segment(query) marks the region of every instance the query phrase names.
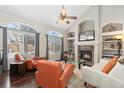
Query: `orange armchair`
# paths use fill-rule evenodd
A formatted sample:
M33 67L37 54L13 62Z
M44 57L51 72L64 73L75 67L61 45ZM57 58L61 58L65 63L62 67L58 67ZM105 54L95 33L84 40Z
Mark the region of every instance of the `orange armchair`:
M37 63L40 59L41 60L43 59L40 57L33 57L32 63L34 68L37 69Z
M20 54L16 54L15 57L15 61L18 62L23 61L21 62L26 62L27 68L28 70L32 70L33 68L32 60L23 60Z
M27 66L27 67L28 70L32 70L34 67L36 70L37 66L36 68L37 61L41 60L41 58L39 57L34 57L30 60L23 60L20 54L16 54L15 56L15 60L16 62L20 62L21 61L26 62Z
M73 72L73 71L75 67L75 65L71 64L66 64L66 67L65 65L63 70L62 67L62 65L58 62L45 60L41 60L37 62L37 71L35 73L36 82L39 87L50 88L65 88L69 82L70 78L71 79Z

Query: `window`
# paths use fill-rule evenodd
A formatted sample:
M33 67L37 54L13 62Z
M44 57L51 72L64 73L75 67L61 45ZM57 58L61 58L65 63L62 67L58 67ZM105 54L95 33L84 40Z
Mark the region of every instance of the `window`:
M10 30L9 29L7 34L8 36L8 44L7 42L8 48L8 56L9 58L13 58L16 53L19 53L23 55L28 58L30 56L35 56L35 34L34 34L27 32L22 32L24 33L21 32Z
M61 53L62 45L62 35L58 32L50 31L46 33L48 36L48 53L50 54Z
M14 59L14 55L18 53L19 53L24 56L24 57L28 59L29 57L32 58L30 57L35 56L35 50L36 44L35 40L36 42L36 37L35 35L37 32L35 29L27 25L18 23L7 23L9 24L4 24L1 26L8 28L7 30L7 34L8 38L7 39L8 55L8 60Z

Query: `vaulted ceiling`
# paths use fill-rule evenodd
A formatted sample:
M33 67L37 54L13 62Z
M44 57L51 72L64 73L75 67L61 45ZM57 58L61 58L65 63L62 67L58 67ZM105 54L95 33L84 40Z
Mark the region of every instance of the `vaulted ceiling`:
M2 5L4 6L0 6L0 11L4 11L4 12L12 14L16 16L22 17L27 19L36 21L42 23L49 25L62 30L66 30L72 26L76 21L77 20L72 20L70 24L56 24L57 18L59 17L60 9L61 11L61 6L59 5L4 5L6 6ZM85 13L90 6L88 5L66 5L65 7L67 10L69 15L76 16L78 17L78 20L83 14L84 13Z

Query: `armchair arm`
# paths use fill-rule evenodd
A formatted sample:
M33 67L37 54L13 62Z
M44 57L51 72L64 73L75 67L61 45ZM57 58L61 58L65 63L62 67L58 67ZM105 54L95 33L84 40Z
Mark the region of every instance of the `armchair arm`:
M27 69L32 70L33 66L32 60L26 60L27 68Z
M124 87L124 82L120 80L113 77L108 76L107 74L103 73L102 72L95 69L94 68L85 66L84 68L83 66L83 80L88 83L96 87L105 88L111 88Z
M59 87L62 88L66 87L67 83L68 84L71 77L73 73L73 71L75 67L75 65L71 64L67 64L69 65L65 67L67 68L64 69L64 71L61 76L59 80Z

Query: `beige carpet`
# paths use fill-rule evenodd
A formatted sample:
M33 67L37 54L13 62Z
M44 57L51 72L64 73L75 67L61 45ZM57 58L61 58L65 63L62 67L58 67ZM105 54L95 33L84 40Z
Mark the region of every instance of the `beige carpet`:
M80 68L80 70L76 67L74 71L74 73L68 85L66 86L69 88L85 88L84 85L84 81L82 79L82 70Z

